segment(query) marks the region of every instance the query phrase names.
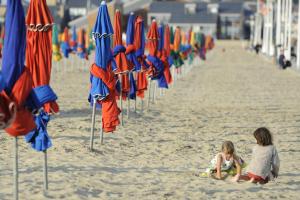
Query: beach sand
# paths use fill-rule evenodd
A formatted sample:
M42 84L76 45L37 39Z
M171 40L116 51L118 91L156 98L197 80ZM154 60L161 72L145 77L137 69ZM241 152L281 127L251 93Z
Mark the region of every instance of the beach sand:
M21 139L19 143L20 169L20 199L34 200L39 199L149 199L153 200L166 199L299 199L300 191L300 74L292 70L279 70L271 61L242 49L242 42L228 42L218 41L215 49L210 53L206 62L197 60L193 69L162 96L157 93L157 100L149 112L138 113L135 119L133 112L129 121L124 114L125 125L112 134L105 134L104 145L100 145L99 133L100 123L100 113L97 114L96 132L94 152L89 151L91 112L87 99L89 88L89 66L85 65L85 70L76 69L71 72L71 60L68 64L68 72L64 72L65 68L58 71L56 66L53 73L51 84L58 95L61 112L50 121L48 131L52 138L53 146L48 152L49 170L49 190L43 197L43 154L35 152ZM226 139L234 142L237 152L248 163L251 158L251 150L255 142L252 132L260 126L266 126L273 132L274 142L278 150L281 162L280 174L278 179L265 185L258 185L247 183L231 183L230 180L220 181L199 176L205 169L214 155L220 150L221 143ZM0 137L0 200L12 199L13 178L12 169L12 149L13 139L1 132ZM140 107L140 101L138 101L138 112ZM74 61L78 65L82 62Z

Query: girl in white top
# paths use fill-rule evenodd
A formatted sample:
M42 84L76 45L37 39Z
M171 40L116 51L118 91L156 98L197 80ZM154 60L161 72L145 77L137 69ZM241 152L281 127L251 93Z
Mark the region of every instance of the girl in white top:
M247 170L247 174L246 176L242 176L241 179L246 180L250 180L250 182L254 182L255 183L257 182L263 184L274 178L277 178L278 176L280 164L279 157L276 149L272 141L272 136L270 132L267 128L261 127L263 128L258 128L253 134L258 144L253 147L252 156L252 158Z
M234 146L232 142L230 141L224 141L222 145L222 152L218 153L215 157L215 158L211 160L210 166L206 171L207 173L211 175L215 172L215 178L219 179L219 180L223 179L221 171L226 171L231 169L236 166L237 173L233 180L234 181L238 181L241 174L241 160L237 155L236 157Z

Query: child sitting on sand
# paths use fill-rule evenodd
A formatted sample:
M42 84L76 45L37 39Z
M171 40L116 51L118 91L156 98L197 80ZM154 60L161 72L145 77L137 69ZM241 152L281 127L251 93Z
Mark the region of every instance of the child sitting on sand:
M224 143L223 141L221 152L216 155L214 159L211 160L211 164L209 168L205 171L209 176L214 174L215 173L214 177L220 180L223 179L222 172L232 173L232 172L236 171L236 175L234 176L233 181L237 182L238 181L241 174L242 169L242 165L244 164L243 160L235 154L234 144L230 141L225 141Z
M247 175L241 177L241 179L245 180L249 180L250 182L257 183L257 182L262 184L266 183L270 180L278 177L280 163L278 154L276 149L272 141L272 136L270 132L267 128L262 127L255 130L254 134L253 134L258 144L253 147L252 155L252 159L248 167L247 171Z

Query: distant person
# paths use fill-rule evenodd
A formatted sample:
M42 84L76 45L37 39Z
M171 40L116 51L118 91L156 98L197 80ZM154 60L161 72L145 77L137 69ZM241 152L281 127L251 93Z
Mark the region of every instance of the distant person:
M259 183L264 184L273 179L278 177L280 163L278 154L275 146L273 145L272 136L269 130L264 127L256 129L253 135L256 140L257 144L253 148L252 154L252 158L247 169L247 175L240 176L242 180L248 180L253 183Z
M286 59L285 54L284 56L284 51L282 50L281 49L280 54L278 61L279 65L282 69L286 69L286 68L291 66L291 62L287 60Z
M261 47L261 45L260 44L256 44L254 48L257 55L259 54Z
M222 175L222 172L226 172L229 174L236 174L233 179L232 181L237 182L242 172L242 166L244 162L240 157L235 154L235 150L234 145L231 141L224 141L222 145L221 152L216 155L211 161L210 166L206 171L206 172L201 175L206 175L215 177L217 179L221 180L225 178L226 177Z
M297 54L295 52L295 48L293 47L291 47L291 59L295 59L296 61L297 58Z

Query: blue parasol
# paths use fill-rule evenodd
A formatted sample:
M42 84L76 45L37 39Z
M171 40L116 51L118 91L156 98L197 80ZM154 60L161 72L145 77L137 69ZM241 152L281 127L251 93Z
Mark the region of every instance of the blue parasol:
M127 27L126 36L126 44L127 48L126 52L126 56L129 62L134 66L134 70L136 71L140 71L141 69L141 63L138 62L136 55L136 49L134 45L134 35L135 29L134 31L135 19L136 18L135 16L132 12L129 16Z
M95 52L95 64L99 67L105 70L109 62L114 61L112 53L110 48L111 44L110 36L113 34L113 30L105 1L103 1L99 8L98 14L94 28L92 33L95 40L96 45ZM104 84L102 80L92 75L90 76L91 88L89 98L89 100L92 104L92 99L102 100L109 95L109 91L108 87ZM116 69L115 63L113 62L113 69Z

